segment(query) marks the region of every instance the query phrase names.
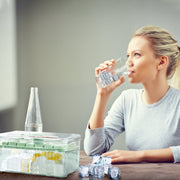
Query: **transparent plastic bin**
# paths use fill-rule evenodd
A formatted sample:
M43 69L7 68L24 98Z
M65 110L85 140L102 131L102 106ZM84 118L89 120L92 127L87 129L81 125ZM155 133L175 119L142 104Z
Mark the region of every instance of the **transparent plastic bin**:
M52 133L44 132L41 133L37 132L15 131L11 131L13 132L0 133L0 171L7 172L13 172L29 174L41 175L57 177L65 177L69 174L79 169L79 164L80 136L79 134Z

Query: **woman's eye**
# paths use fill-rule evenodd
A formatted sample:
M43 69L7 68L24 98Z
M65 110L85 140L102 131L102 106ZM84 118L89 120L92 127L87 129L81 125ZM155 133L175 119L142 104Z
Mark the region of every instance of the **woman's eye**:
M133 54L138 57L141 55L138 53Z

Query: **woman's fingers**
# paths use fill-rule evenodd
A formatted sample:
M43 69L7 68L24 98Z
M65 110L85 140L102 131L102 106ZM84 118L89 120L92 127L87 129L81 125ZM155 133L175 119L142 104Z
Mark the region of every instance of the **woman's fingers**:
M104 61L104 63L100 64L95 70L95 74L96 76L102 71L106 69L109 69L115 64L115 60L113 59L108 61Z
M112 60L104 61L104 64L109 65L109 66L115 64L115 60L113 58Z
M125 80L124 76L121 76L119 80L115 81L115 86L117 87L123 83L125 82Z
M102 156L107 156L111 157L112 163L121 162L141 162L142 160L142 151L136 151L120 150L115 150L102 154Z
M114 154L114 151L108 151L110 152L103 153L102 156L109 156Z

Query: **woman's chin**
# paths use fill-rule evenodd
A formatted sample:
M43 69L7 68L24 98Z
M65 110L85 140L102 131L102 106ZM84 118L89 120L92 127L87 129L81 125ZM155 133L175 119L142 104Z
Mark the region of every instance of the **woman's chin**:
M129 82L133 84L133 83L136 84L141 83L133 78L128 78Z

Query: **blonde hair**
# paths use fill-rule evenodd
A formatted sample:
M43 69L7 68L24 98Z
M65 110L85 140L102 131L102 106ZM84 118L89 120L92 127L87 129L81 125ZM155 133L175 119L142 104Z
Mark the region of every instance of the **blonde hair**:
M139 29L135 32L134 36L142 36L150 40L152 48L156 57L167 56L169 59L169 65L167 69L167 77L170 78L173 76L172 81L172 86L173 86L180 89L180 78L179 80L180 74L180 62L179 64L180 58L180 51L177 42L171 34L166 30L158 26L157 26L147 25L149 26L145 26Z

